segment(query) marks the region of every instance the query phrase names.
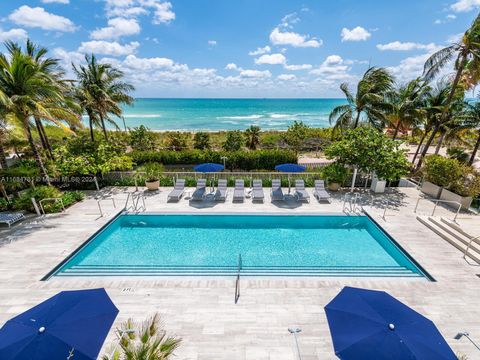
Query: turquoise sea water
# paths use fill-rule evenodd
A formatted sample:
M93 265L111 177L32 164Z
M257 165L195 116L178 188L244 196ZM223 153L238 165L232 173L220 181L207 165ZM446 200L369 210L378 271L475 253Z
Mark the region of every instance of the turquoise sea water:
M142 124L153 130L206 130L210 131L244 129L252 125L257 125L266 130L271 129L285 130L294 120L301 121L312 127L329 127L328 115L335 106L346 103L344 99L137 99L133 107L128 106L124 108L126 127L135 127ZM122 122L119 118L118 125L123 128Z
M292 272L298 274L304 272L315 275L336 274L387 276L417 276L421 273L408 258L368 217L328 216L263 216L241 215L122 215L79 252L63 267L58 275L120 275L139 274L148 275L172 273L203 274L207 273L222 274L237 271L239 254L242 260L242 268L256 274L268 274L273 271Z

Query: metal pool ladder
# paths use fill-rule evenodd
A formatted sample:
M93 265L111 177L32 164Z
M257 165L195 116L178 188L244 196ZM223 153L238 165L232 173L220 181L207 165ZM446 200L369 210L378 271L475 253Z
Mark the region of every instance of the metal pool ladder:
M237 273L235 289L235 296L234 301L236 305L240 297L240 273L242 266L242 259L241 254L239 254L238 259Z

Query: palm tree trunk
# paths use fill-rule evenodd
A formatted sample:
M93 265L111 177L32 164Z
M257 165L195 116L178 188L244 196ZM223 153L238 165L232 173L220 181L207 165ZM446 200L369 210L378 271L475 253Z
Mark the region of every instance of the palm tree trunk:
M438 155L439 152L442 144L444 140L446 133L445 131L442 131L441 135L438 141L435 152L435 155Z
M469 160L469 165L473 165L474 162L476 157L477 152L480 146L480 128L478 131L478 135L476 143L472 152L471 156Z
M89 118L89 123L90 133L91 141L93 142L95 141L94 137L93 122L93 114L89 111L87 109L87 113Z
M446 117L449 111L451 103L455 94L458 85L462 75L464 69L467 63L467 56L464 54L462 54L462 59L459 64L455 77L452 83L452 87L448 97L445 103L445 106L443 110L441 118L440 123L444 123L446 119Z
M360 118L360 113L362 112L358 111L357 110L357 114L354 125L354 128L357 128L358 126L358 125Z
M399 119L398 121L393 134L392 139L395 140L397 135L398 134L401 123L401 122Z
M48 185L51 185L48 175L43 162L36 146L30 129L30 125L27 117L26 115L23 122L28 141L30 145L32 151L36 162L39 167L41 176L43 177Z
M54 159L53 152L47 136L45 130L45 129L39 117L34 117L35 122L37 130L38 133L42 144L42 146L46 153L48 158L52 160Z
M415 154L411 163L414 165L416 159L420 151L420 149L428 133L429 132L425 131L421 138L421 139L417 147Z
M99 114L101 122L102 128L104 134L105 140L109 141L108 140L108 136L105 125L104 119L102 114Z
M428 150L436 135L440 128L439 126L436 126L433 130L425 146L419 159L419 161L417 165L416 170L420 169L421 166L424 158L427 154Z
M3 169L7 169L8 167L7 161L6 158L6 152L3 143L5 134L3 129L1 127L0 129L0 168Z

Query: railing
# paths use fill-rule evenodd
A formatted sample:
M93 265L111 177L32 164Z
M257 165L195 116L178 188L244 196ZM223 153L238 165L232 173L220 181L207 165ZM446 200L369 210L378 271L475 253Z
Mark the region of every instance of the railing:
M128 203L130 199L132 194L130 193L128 193L126 201L123 209L125 210L123 211L127 211L130 209L134 210L133 209L134 205L132 204L129 208ZM132 201L133 203L133 200Z
M237 275L236 279L235 292L234 302L236 305L240 297L240 273L242 265L242 259L241 254L239 254L238 259Z
M348 199L349 207L349 212L355 212L356 208L357 201L358 197L358 193L347 193L346 195L345 193L342 211L345 212L345 211L347 207L347 201ZM352 200L353 197L353 202Z
M134 208L136 212L145 211L146 211L145 197L141 194L138 194L137 198L137 202L136 200ZM141 206L139 206L139 202L141 198L142 202Z
M99 209L100 215L102 218L104 215L102 208L101 203L103 201L111 200L114 208L116 208L116 204L115 201L113 197L109 198L102 198L97 200L97 205Z
M45 198L41 200L40 199L39 203L41 211L43 215L46 215L43 205L43 202L49 201L60 202L62 207L62 211L65 211L65 209L63 201L61 198Z
M476 242L479 238L480 240L480 234L479 236L471 238L468 245L465 250L463 257L465 260L471 247L473 242Z
M414 213L416 213L419 205L420 201L425 200L431 201L435 203L433 210L430 216L434 216L435 213L439 203L448 203L457 204L458 208L455 213L453 220L455 223L462 207L462 204L456 201L450 200L445 200L435 199L429 198L419 197L416 203L415 210L414 208Z

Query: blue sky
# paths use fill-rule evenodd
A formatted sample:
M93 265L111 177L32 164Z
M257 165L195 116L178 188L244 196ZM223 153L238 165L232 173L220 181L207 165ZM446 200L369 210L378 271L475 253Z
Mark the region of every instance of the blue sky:
M59 58L71 75L69 64L81 62L85 53L95 53L101 61L110 62L125 72L127 79L136 86L135 95L141 97L340 97L339 84L343 82L354 84L369 65L388 67L400 83L421 74L424 61L431 53L459 37L478 13L480 0L412 0L394 1L364 0L309 1L289 0L169 0L11 0L2 2L0 13L0 40L24 41L27 37L47 47L53 55Z

